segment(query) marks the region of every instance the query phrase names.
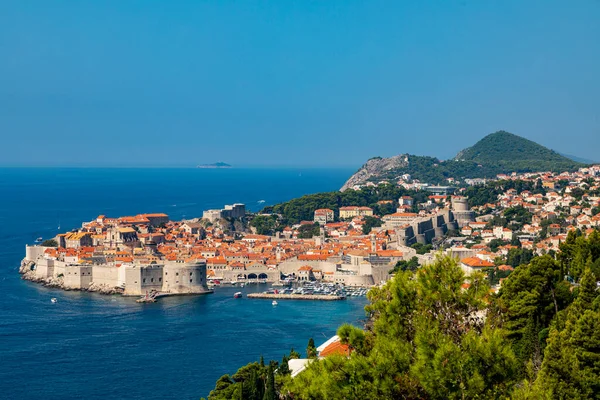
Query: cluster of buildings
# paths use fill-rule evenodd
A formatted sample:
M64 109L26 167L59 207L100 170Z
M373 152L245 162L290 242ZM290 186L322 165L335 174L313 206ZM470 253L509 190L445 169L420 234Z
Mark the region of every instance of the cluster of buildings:
M27 246L22 269L27 279L57 282L66 289L109 291L117 289L125 295L138 295L153 291L171 294L205 293L210 282L265 282L318 280L340 283L351 286L370 286L387 279L389 270L403 257L403 253L387 247L390 240L385 230L369 236L363 235L360 226L362 216L355 218L356 228L353 221L325 225L319 236L308 239L298 239L299 224L274 237L249 233L233 236L217 225L212 225L200 219L172 222L166 214L141 214L136 216L110 218L102 215L75 230L55 236L58 247ZM338 240L325 237L338 229ZM240 210L233 206L230 210Z
M461 264L466 273L495 266L515 247L515 239L519 241L518 246L542 254L558 249L569 230L580 229L585 232L600 225L600 167L590 167L571 173L512 174L498 179L543 182L545 194L510 189L497 196L494 202L469 209L467 199L461 195L462 189L453 190L454 195L431 193L425 203L417 204L408 196L379 202L397 204L397 212L379 217L367 206L344 206L336 212L330 209L315 209L313 220L286 227L274 236L259 235L248 232L232 234L218 224L208 223L220 218L243 218L246 212L244 204L235 204L219 210L207 210L201 219L173 221L165 214L157 213L111 218L102 215L74 230L56 236L57 247L27 246L22 268L29 278L39 280L59 280L65 288L83 289L98 288L116 288L128 295L138 295L153 290L171 294L202 293L207 292L209 282L265 282L318 280L354 286L370 286L385 281L396 263L416 256L421 264L432 260L433 253L417 254L415 244L443 243L446 250L461 260ZM521 207L531 214L531 222L510 228L494 222L506 209ZM320 224L320 235L307 239L301 238L302 225ZM363 230L368 217L380 218L381 226L374 228L367 234ZM491 252L490 244L495 238L501 241ZM508 266L500 264L501 269L510 270Z
M499 195L496 201L474 208L479 215L476 220L462 227L461 234L470 239L486 244L496 239L507 242L517 238L521 247L532 250L537 254L545 254L552 250L557 251L559 244L564 241L569 231L578 229L585 233L600 227L600 166L588 167L572 173L516 174L500 176L504 180L516 180L536 182L541 179L546 194L539 193L534 194L527 190L519 191L510 189ZM531 222L518 224L515 230L494 224L493 216L502 216L506 210L511 208L525 209L531 216Z
M407 247L415 243L427 243L452 231L457 234L445 251L460 259L462 268L466 273L496 267L502 271L509 271L513 268L498 261L505 260L510 250L517 247L527 249L538 255L559 250L559 246L566 238L568 231L579 229L585 234L600 228L600 166L593 166L573 172L554 173L549 172L501 174L496 180L529 182L542 187L545 194L540 193L534 194L527 190L510 189L497 196L495 201L469 209L467 199L461 195L465 188L431 186L417 182L408 183L410 177L399 179L398 184L409 189L427 190L432 193L426 203L417 205L419 212L415 212L410 196L398 199L398 212L382 217L383 226L398 242L398 249L407 255ZM509 220L508 225L499 223L497 217L503 217L506 209L522 208L531 214L531 222L517 224ZM420 263L431 261L435 255L430 254L418 255ZM482 185L492 180L473 179L466 183L473 185ZM495 240L502 245L493 246L495 251L491 251L490 243Z
M339 220L348 220L357 217L373 216L374 214L373 209L369 207L363 206L347 206L339 208ZM333 210L326 208L322 209L318 209L314 211L314 217L313 221L322 225L331 222L335 221L335 214Z

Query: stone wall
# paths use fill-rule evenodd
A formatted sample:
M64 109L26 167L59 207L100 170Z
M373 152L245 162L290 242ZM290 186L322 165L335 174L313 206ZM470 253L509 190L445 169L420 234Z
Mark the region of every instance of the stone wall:
M92 281L92 266L87 265L70 265L65 267L64 278L63 282L65 288L72 289L87 289L90 285Z

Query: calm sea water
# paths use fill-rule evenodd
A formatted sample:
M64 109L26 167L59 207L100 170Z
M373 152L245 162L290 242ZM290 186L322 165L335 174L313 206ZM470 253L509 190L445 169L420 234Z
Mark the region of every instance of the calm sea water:
M39 236L48 238L56 234L59 224L63 232L101 215L115 216L147 212L166 212L174 219L200 217L202 210L236 202L245 202L251 210L261 209L260 199L271 204L309 193L338 189L353 171L345 169L241 169L219 170L187 169L0 169L0 380L0 399L126 398L131 399L197 399L208 394L217 378L261 357L279 360L292 346L303 352L310 336L318 343L335 334L336 327L345 322L358 323L364 316L364 299L330 302L282 301L274 308L268 300L233 299L233 293L240 289L223 288L210 295L194 297L165 298L154 304L138 305L134 299L77 292L63 292L20 280L17 270L26 243L31 243ZM245 292L264 290L264 287L246 286ZM52 297L59 299L55 305L49 301Z

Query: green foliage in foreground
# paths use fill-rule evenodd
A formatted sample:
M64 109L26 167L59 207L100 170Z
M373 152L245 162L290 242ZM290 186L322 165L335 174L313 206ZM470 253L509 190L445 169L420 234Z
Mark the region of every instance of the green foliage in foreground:
M292 379L280 367L274 375L275 389L280 399L533 399L598 399L600 392L600 294L591 267L595 259L590 255L580 275L579 284L573 288L563 277L564 263L580 258L593 248L596 238L575 238L568 259L558 261L547 255L533 258L529 264L520 265L506 279L498 295L490 294L487 278L481 272L466 277L454 258L440 256L432 263L414 271L398 269L394 278L381 288L373 288L368 295L370 303L366 308L371 320L365 330L347 324L339 328L338 335L352 350L351 356L331 356L321 360L313 360L304 371ZM240 398L249 399L265 398L269 380L267 368L257 362L242 368L231 377L222 377L208 399Z
M345 327L338 332L341 338L355 350L351 357L330 357L323 361L313 363L285 387L291 398L318 399L472 398L478 395L489 397L508 392L517 380L518 362L502 329L486 323L482 317L487 305L489 287L484 276L478 273L466 278L454 259L442 256L433 264L421 268L416 272L400 272L382 288L372 289L369 293L370 306L366 307L374 322L369 331ZM465 280L471 284L467 290L461 290Z
M248 364L240 368L235 374L231 376L227 374L218 379L214 388L208 396L208 400L229 400L233 399L254 400L274 400L278 398L278 391L277 387L281 387L282 381L289 378L289 371L287 362L291 358L296 358L297 353L292 350L290 356L284 355L280 366L277 361L271 361L266 366L261 356L261 361Z

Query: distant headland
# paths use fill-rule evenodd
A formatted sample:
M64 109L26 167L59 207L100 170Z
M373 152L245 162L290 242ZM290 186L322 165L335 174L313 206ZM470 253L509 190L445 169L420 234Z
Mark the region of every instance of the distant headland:
M197 168L232 168L232 165L222 162L218 162L210 164L205 164L197 165Z

